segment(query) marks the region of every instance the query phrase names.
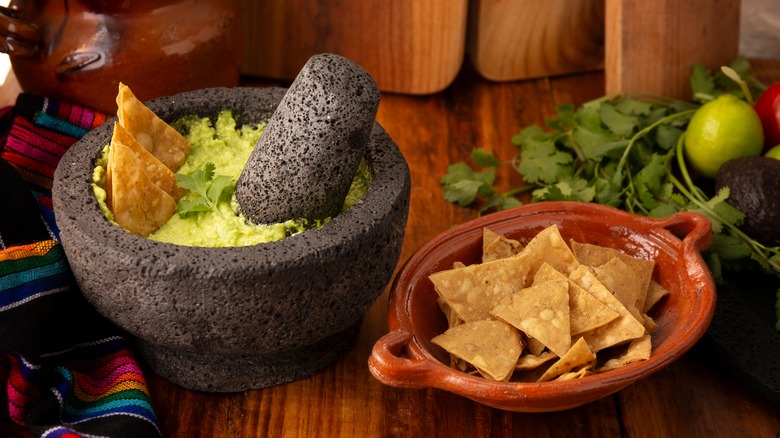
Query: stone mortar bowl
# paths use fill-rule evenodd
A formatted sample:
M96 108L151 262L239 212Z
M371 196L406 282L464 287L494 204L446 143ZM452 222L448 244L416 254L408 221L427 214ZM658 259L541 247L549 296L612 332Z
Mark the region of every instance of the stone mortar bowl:
M252 246L224 248L189 247L151 241L125 231L105 219L92 192L91 179L97 156L110 141L113 123L107 123L86 135L65 154L55 174L53 198L61 240L78 285L91 304L102 314L132 336L146 360L158 374L186 388L215 392L229 392L266 387L303 379L336 362L354 343L363 315L388 285L400 256L409 205L410 177L408 165L394 142L377 122L372 130L366 158L373 173L373 181L363 200L321 227L279 241ZM284 94L285 88L214 88L179 94L146 102L153 111L169 123L187 114L215 117L220 110L232 109L239 125L268 120Z

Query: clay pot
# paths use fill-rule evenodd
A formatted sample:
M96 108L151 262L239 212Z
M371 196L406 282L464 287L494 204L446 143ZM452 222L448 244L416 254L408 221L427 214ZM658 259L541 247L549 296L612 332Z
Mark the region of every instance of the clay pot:
M243 46L238 0L176 0L120 2L105 0L34 1L26 0L13 0L8 9L0 9L0 51L9 54L14 72L23 91L90 107L108 114L115 114L117 89L120 81L130 86L141 101L205 87L234 86L238 83Z
M88 134L65 153L55 174L53 197L62 243L80 289L97 310L135 338L145 358L159 374L184 387L208 391L238 391L269 386L305 378L336 361L352 346L362 317L390 281L400 255L409 204L410 178L408 165L394 142L376 122L373 128L366 156L374 179L364 199L323 226L280 241L245 247L223 248L186 247L144 239L106 221L90 188L95 159L110 140L113 124L107 123ZM249 124L268 119L283 96L283 88L218 88L185 93L148 102L148 106L167 122L191 114L215 117L222 109L232 109L240 122Z
M529 412L559 411L580 406L607 396L664 368L690 349L705 333L714 315L716 291L712 275L699 253L712 242L711 226L707 217L693 213L681 213L659 220L592 203L560 202L543 202L494 213L448 229L418 249L399 271L391 288L388 309L389 332L376 342L369 360L369 367L374 376L385 384L408 388L432 387L452 392L490 406L510 411ZM481 261L483 227L526 244L541 230L556 223L564 239L616 248L631 256L652 260L656 263L653 278L671 292L649 312L659 326L652 336L652 351L649 359L631 363L610 371L572 380L541 382L499 382L451 369L449 354L430 340L447 329L447 321L437 302L438 295L428 277L432 273L451 268L455 260L470 265Z

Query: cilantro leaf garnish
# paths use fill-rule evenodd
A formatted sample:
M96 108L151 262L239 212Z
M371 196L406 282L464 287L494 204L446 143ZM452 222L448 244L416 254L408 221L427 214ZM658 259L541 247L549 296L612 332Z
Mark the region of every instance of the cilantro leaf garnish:
M534 201L570 201L591 202L595 196L595 188L591 186L582 178L570 177L565 177L553 184L545 186L534 191L532 195Z
M228 176L220 175L215 177L215 165L208 161L204 166L189 175L181 174L176 175L178 186L189 190L190 194L184 198L180 199L177 205L177 210L180 217L184 217L191 214L208 211L213 211L221 215L218 206L221 197L226 188L230 185L232 178Z

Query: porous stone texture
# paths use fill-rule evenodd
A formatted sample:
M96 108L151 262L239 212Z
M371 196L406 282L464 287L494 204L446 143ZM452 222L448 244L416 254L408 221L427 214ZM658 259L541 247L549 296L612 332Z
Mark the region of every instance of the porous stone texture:
M322 219L334 216L340 211L368 141L380 100L380 93L372 77L357 64L341 55L321 54L310 58L295 79L268 123L237 183L236 198L242 213L254 223L277 223L293 218Z
M239 355L203 354L195 352L174 350L144 342L139 345L141 352L158 374L175 381L181 386L213 392L238 392L248 388L264 388L307 378L341 358L354 345L361 324L357 323L343 332L333 334L319 341L313 345L287 351L276 352L269 354L247 354ZM197 368L200 372L192 373L193 367ZM215 386L218 381L220 386Z
M393 141L376 122L373 126L365 155L374 179L362 201L321 227L280 241L245 247L221 248L187 247L153 241L136 236L107 221L92 194L91 178L96 158L111 138L111 122L90 132L64 155L54 176L53 199L62 243L76 279L85 297L101 313L135 338L146 359L158 373L187 388L208 391L238 391L286 382L307 376L335 362L354 336L350 331L389 283L400 255L408 209L410 186L409 166ZM168 122L190 114L214 117L223 109L232 109L239 124L252 124L269 118L286 91L278 88L218 88L185 93L148 102L149 107ZM231 363L230 373L218 371Z

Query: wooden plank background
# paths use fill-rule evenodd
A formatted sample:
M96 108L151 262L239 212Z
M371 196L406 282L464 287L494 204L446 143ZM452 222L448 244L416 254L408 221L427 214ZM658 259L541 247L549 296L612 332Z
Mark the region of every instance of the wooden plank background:
M247 37L243 70L246 75L285 80L292 80L311 55L325 52L341 54L357 62L371 74L382 91L415 94L427 94L441 91L452 82L460 69L464 58L468 0L267 0L241 0L242 14Z

